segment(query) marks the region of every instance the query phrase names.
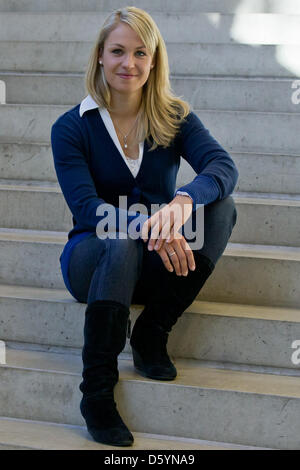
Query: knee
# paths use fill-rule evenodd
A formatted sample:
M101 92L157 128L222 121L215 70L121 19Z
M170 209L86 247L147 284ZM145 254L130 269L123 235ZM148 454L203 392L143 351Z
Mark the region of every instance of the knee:
M205 206L204 217L204 244L200 252L208 258L215 265L220 257L221 257L226 247L231 235L233 228L236 223L237 216L237 212L233 198L230 196L222 200L219 200Z
M235 226L237 219L237 211L236 206L234 200L232 196L229 196L223 200L219 200L205 207L209 207L209 211L213 214L213 218L215 218L217 224L221 224L223 226L230 226L231 230Z
M232 196L229 196L222 201L219 202L223 202L223 207L225 216L230 224L232 224L232 227L234 227L236 223L237 219L237 211L236 206L234 200Z
M110 244L111 243L113 247L113 249L120 251L123 255L130 256L136 256L142 248L140 241L141 240L135 240L127 236L126 238L122 239L123 238L118 238L111 240Z
M138 267L142 264L143 248L141 240L135 240L127 236L127 238L106 238L106 250L109 251L111 256L116 259L124 261L127 264L131 264L136 263Z

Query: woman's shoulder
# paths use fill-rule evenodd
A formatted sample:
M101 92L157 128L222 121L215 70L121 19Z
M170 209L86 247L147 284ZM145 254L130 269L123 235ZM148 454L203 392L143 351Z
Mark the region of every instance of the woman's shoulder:
M195 128L203 128L204 126L198 115L192 110L190 110L188 114L183 118L180 124L180 126L178 134L180 136L184 136L186 133Z
M194 110L190 109L189 113L187 115L184 119L183 121L183 125L186 124L190 126L191 125L193 125L201 123L201 121L199 117Z
M81 119L79 113L79 104L61 114L52 125L50 135L51 133L51 142L60 142L61 140L71 142L77 145L84 145L87 137L87 133L84 124Z
M53 126L58 126L56 125L62 126L66 125L67 126L76 126L80 125L80 119L79 110L80 104L77 104L77 105L66 111L57 118L56 120L53 124Z

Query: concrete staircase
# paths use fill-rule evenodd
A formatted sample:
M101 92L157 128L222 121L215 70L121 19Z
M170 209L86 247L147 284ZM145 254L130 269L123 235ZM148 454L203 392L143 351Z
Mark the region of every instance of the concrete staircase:
M153 14L167 44L173 89L188 101L211 132L230 153L241 172L234 196L238 210L238 221L228 245L213 274L194 303L179 320L170 335L169 351L178 369L177 381L166 383L143 379L134 372L129 343L119 357L120 381L115 389L119 411L136 438L132 449L246 449L251 448L300 449L300 366L294 341L300 340L300 304L299 285L300 263L300 161L299 106L292 101L293 83L299 75L296 62L300 51L300 7L298 1L197 0L188 2L151 0L133 3ZM105 449L88 436L79 410L82 334L85 305L75 301L66 290L60 272L59 257L71 226L71 217L56 179L50 144L50 128L56 118L85 98L83 76L91 46L104 19L111 10L129 2L113 0L109 2L90 0L8 2L0 0L0 79L6 84L6 104L0 106L0 227L0 339L6 342L6 364L0 365L0 449ZM192 179L195 172L182 160L177 186ZM131 311L133 322L143 306L132 305Z

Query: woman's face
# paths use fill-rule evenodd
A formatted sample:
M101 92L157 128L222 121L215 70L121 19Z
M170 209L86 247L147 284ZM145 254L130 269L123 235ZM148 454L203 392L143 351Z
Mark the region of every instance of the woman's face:
M134 93L141 89L148 79L150 72L154 65L149 52L135 31L128 25L121 22L109 35L106 40L104 46L103 54L98 56L103 65L105 77L113 93L114 90L120 93ZM123 77L130 74L130 78Z

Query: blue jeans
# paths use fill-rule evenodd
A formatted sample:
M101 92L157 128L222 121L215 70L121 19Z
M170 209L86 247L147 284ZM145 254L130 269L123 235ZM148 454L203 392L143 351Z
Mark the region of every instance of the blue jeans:
M97 300L112 300L120 302L128 307L132 304L145 304L152 296L154 291L160 291L160 276L167 272L169 276L177 278L176 283L180 278L174 271L169 274L160 257L155 251L148 251L148 243L144 243L141 239L135 240L129 237L125 239L118 238L114 239L107 238L103 240L99 239L95 231L76 245L72 252L68 270L70 283L76 299L80 302L88 304ZM204 206L204 243L202 248L197 251L201 254L212 269L224 252L237 218L237 212L233 198L230 196L225 199Z

